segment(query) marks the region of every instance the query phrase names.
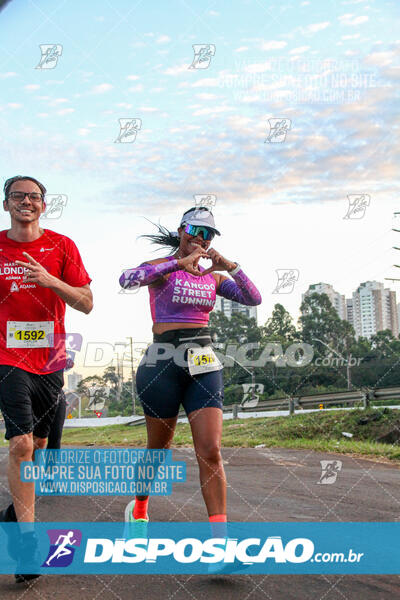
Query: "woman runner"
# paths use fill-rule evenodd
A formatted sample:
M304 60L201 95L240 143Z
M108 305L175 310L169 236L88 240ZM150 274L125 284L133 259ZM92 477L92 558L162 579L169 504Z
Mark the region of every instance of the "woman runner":
M159 225L159 234L144 236L161 245L175 248L174 254L142 263L139 267L124 271L119 280L124 289L148 285L153 326L153 344L148 347L137 370L136 377L137 392L145 414L148 440L147 449L170 449L173 438L179 410L182 403L189 421L199 468L201 488L213 532L218 537L226 537L226 479L220 451L223 415L222 407L224 398L222 367L213 351L208 323L210 311L214 308L217 295L252 307L261 303L261 295L238 264L225 258L210 246L215 234L221 235L216 228L213 215L206 207L188 209L184 214L176 234ZM149 496L138 496L126 506L125 519L127 523L147 524ZM200 258L212 259L211 267L205 269L197 264ZM215 271L227 271L233 279L221 274Z

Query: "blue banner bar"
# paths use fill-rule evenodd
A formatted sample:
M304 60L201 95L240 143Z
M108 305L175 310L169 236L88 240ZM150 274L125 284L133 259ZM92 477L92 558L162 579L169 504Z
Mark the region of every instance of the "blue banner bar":
M228 523L227 538L213 538L210 523L114 523L76 523L52 522L34 524L39 550L37 557L25 556L17 523L0 523L0 573L19 573L87 574L216 574L220 572L238 574L400 574L400 522L310 523L306 522L296 523L265 522L253 523Z

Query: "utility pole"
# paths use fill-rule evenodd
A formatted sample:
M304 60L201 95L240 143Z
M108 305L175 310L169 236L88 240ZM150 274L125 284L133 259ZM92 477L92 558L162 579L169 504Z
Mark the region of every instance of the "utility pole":
M351 388L351 379L350 366L349 361L351 361L352 357L351 352L348 356L346 367L347 377L347 389L350 390Z
M120 400L122 387L121 382L121 373L120 366L121 368L120 361L118 354L116 358L117 362L117 401L119 404Z
M131 360L130 358L131 364L131 384L132 404L132 414L135 415L135 399L134 378L134 373L133 352L133 341L132 337L128 336L127 339L129 340L130 344L130 348Z
M396 278L383 278L386 280L392 281L392 282L396 281L400 281L400 279ZM392 228L392 231L400 233L400 230L398 229ZM395 217L400 214L400 212L395 212L393 213ZM400 250L400 248L398 247L392 247L393 249ZM394 267L399 268L400 268L400 265L393 265Z

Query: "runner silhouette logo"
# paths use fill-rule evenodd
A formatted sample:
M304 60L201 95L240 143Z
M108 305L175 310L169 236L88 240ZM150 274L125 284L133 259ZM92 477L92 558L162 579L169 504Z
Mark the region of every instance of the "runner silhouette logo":
M46 530L50 540L50 547L47 557L41 567L68 567L72 562L76 547L80 547L82 536L82 532L79 530L58 529Z

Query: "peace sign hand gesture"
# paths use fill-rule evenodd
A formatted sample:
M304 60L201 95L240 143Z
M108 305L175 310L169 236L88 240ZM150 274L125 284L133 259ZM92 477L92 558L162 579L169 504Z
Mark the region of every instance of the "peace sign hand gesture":
M25 267L26 271L23 277L23 281L37 284L42 287L51 287L54 283L55 278L51 275L48 272L41 264L34 259L27 253L23 252L29 262L25 262L17 260L15 262L19 265Z

